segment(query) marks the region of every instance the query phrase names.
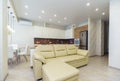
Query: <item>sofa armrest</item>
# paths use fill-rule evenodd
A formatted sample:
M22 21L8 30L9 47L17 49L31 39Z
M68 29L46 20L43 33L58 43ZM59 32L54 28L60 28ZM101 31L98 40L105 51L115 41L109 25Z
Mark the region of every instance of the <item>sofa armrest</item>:
M34 60L38 60L45 64L46 63L45 59L42 55L38 54L34 54L34 56L33 54Z
M46 63L45 58L39 54L35 53L33 56L33 68L35 80L41 79L42 77L42 65Z
M77 54L84 56L88 56L88 51L86 50L78 49L77 52Z
M43 65L41 61L38 60L34 60L33 63L33 69L35 80L37 81L37 80L42 78L42 65Z

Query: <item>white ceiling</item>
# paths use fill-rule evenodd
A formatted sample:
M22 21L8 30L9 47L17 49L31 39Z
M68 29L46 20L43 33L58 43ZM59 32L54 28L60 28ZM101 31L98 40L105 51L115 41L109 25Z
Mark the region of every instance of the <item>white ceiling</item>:
M19 19L20 18L30 20L34 22L43 22L48 23L55 24L63 26L67 26L73 24L78 24L82 22L87 21L88 17L94 18L97 19L95 18L100 18L104 20L108 20L109 16L109 0L12 0L15 8L16 13ZM87 6L86 5L87 2L90 2L90 6L89 7ZM95 9L98 8L100 9L96 12ZM102 12L105 12L105 14L103 17ZM43 15L42 10L46 11L45 12ZM64 20L64 17L67 17L67 20ZM25 8L25 5L29 6L27 7L29 8ZM54 15L55 14L58 16L54 17ZM25 15L25 13L28 13L28 15ZM41 19L39 19L39 16L41 16ZM50 18L53 21L49 21ZM57 22L60 21L60 23Z

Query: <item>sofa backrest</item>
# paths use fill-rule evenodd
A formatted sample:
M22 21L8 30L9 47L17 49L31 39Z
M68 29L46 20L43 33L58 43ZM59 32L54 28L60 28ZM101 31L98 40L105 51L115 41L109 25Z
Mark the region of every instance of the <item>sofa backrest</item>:
M72 55L77 54L77 50L76 46L72 44L73 45L69 44L71 45L66 45L67 53L68 55Z
M55 57L54 50L53 46L51 45L40 45L36 47L36 50L37 54L41 54L44 58L50 58Z
M60 56L64 56L67 55L66 46L64 45L53 45L54 47L56 57Z

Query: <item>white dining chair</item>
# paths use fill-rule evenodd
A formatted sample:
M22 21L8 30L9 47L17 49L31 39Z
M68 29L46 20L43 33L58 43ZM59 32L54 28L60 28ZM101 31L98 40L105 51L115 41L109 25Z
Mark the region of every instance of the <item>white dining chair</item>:
M12 63L13 64L14 51L12 47L13 46L8 46L8 64Z
M19 57L19 59L20 59L22 55L25 59L27 63L27 60L28 62L27 57L29 54L29 46L27 44L24 49L19 51L18 53Z
M8 62L11 62L13 64L14 63L18 63L18 53L17 55L18 51L18 45L16 44L10 44L8 47Z

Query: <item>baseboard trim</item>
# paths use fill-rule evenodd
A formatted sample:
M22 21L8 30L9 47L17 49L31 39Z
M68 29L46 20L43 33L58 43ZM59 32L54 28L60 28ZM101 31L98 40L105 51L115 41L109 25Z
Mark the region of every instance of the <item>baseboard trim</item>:
M112 66L108 66L111 68L118 70L120 70L120 69Z
M91 55L88 57L96 57L98 55Z
M105 55L92 55L88 57L94 57L98 56L101 57Z

